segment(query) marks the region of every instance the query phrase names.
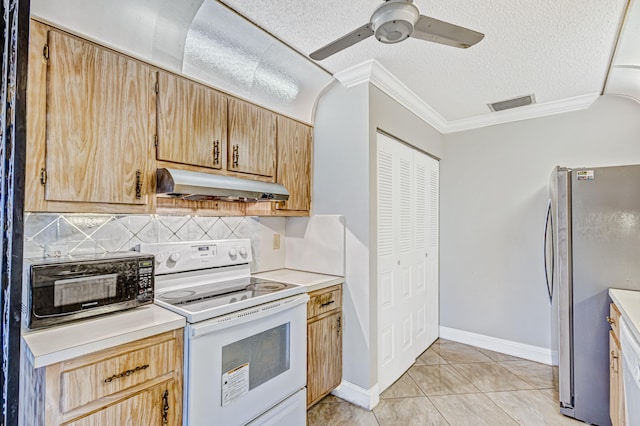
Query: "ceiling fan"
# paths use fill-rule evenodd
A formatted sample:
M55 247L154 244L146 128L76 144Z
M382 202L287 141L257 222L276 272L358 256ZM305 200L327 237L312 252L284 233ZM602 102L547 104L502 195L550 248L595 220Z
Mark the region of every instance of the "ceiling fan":
M410 37L461 48L467 48L483 40L484 34L462 27L426 16L421 15L417 7L413 4L413 0L387 0L374 10L369 22L344 36L315 51L308 56L315 60L322 60L373 35L381 42L390 44L400 42Z

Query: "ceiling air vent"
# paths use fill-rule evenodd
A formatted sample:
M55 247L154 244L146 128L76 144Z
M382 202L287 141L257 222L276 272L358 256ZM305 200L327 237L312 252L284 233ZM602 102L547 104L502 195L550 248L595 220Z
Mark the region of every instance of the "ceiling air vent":
M488 104L491 111L496 112L528 105L535 103L535 97L532 93L531 95L524 96L511 99Z

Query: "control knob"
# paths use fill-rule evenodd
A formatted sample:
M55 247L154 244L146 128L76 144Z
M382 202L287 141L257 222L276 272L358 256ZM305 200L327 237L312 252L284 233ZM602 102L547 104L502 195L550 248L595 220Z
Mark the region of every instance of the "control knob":
M247 249L245 247L241 247L239 250L239 254L243 257L246 257L247 255Z
M180 253L176 252L173 252L169 257L169 261L176 263L180 258Z
M236 248L233 248L229 249L229 255L230 257L234 257L237 256L237 250Z
M158 264L160 264L164 262L165 260L165 255L162 253L158 253L155 257L155 262Z

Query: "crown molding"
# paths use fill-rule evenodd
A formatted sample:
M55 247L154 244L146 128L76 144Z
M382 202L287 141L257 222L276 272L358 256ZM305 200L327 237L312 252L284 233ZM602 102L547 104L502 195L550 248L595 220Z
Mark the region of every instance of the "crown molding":
M474 129L512 122L536 118L569 112L587 109L600 95L600 93L593 93L544 103L534 104L518 108L502 111L490 113L485 115L447 122L446 133L450 133Z
M441 133L446 133L447 121L437 112L390 72L374 59L372 59L334 74L334 77L346 87L350 87L367 82L375 86L422 119Z
M342 84L347 87L352 87L364 83L368 83L374 85L441 133L445 134L495 125L586 109L599 97L601 93L593 93L544 103L540 103L510 110L490 113L484 115L452 121L448 121L385 68L374 59L372 59L339 72L333 75Z

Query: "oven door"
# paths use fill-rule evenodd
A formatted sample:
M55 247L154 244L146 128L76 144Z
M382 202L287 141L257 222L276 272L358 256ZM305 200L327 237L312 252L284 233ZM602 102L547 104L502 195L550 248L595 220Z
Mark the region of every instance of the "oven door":
M309 297L305 294L268 303L213 319L190 325L186 328L185 379L185 396L184 424L192 426L227 425L244 425L303 388L306 382L306 304Z

